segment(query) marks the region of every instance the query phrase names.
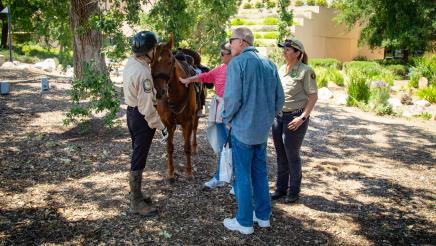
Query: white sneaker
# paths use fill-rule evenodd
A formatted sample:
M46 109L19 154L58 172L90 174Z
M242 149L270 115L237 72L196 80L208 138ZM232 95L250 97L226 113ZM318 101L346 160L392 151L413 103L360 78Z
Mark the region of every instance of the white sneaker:
M255 212L253 212L253 222L257 222L259 226L260 227L264 228L272 226L270 224L270 221L268 220L262 220L257 218L255 214Z
M230 189L229 194L234 195L235 195L234 187L232 185L231 191Z
M241 226L237 220L235 219L237 218L231 218L233 219L226 218L223 222L224 226L228 229L232 231L237 231L243 234L251 234L254 232L254 228L253 227L249 227Z
M217 180L214 176L213 178L208 181L204 183L204 186L208 188L213 189L217 187L223 187L225 184L225 182Z

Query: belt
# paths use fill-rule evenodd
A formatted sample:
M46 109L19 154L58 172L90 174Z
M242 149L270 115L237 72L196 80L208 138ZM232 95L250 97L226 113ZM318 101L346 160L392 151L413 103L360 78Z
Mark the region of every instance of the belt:
M128 106L127 109L134 110L138 110L138 107L137 106L133 107L132 106Z
M282 111L283 114L299 114L304 112L304 108L299 108L301 109L297 109L292 111Z

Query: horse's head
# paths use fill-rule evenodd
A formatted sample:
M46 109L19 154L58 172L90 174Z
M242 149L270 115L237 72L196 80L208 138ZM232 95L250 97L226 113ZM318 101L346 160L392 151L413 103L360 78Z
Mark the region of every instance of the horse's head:
M161 43L157 46L153 61L151 65L152 74L154 85L156 89L157 93L157 98L160 99L165 96L168 96L169 84L171 80L178 79L174 78L175 74L174 70L176 65L176 60L172 53L173 41L173 36L171 35L168 43Z

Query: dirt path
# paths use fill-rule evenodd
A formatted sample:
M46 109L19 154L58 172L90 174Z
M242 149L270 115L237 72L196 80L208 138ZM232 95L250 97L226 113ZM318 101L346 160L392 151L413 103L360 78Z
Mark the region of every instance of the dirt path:
M227 187L207 192L201 190L201 185L213 172L216 160L206 140L204 118L199 128L199 154L194 157L194 181L184 179L184 156L181 146L181 133L177 133L175 156L179 175L175 185L168 184L164 179L166 165L164 145L154 140L145 173L145 190L152 195L160 210L159 217L146 220L127 214L127 171L129 167L130 141L125 122L125 110L120 111L119 125L113 129L104 129L99 120L94 120L90 134L80 134L80 128L62 126L62 118L68 106L68 83L50 78L50 92L40 93L39 84L16 84L11 87L11 94L0 98L0 244L104 244L223 245L247 244L252 245L387 245L436 245L435 187L436 183L436 122L376 116L353 108L334 106L324 102L319 103L313 116L303 149L304 158L302 196L298 204L288 205L281 202L274 203L271 229L255 228L255 235L244 236L226 231L221 223L223 219L234 214L235 203ZM268 147L269 157L270 188L274 188L275 172L275 151L270 139ZM0 70L0 80L8 76L7 72ZM16 76L16 72L10 72L9 76ZM36 75L31 73L19 77Z

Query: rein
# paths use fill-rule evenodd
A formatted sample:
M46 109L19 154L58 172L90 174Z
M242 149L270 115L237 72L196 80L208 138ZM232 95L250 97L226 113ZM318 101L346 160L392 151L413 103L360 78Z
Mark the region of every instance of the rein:
M153 75L153 79L157 79L166 81L167 85L167 88L164 88L165 93L166 101L169 106L169 109L171 113L175 116L182 113L186 108L188 104L189 97L187 96L183 102L183 105L180 110L176 110L176 105L169 100L169 92L170 82L175 81L174 78L175 71L178 61L173 56L173 61L170 70L171 71L169 75L164 73L158 73ZM188 73L183 66L180 66L187 75Z

